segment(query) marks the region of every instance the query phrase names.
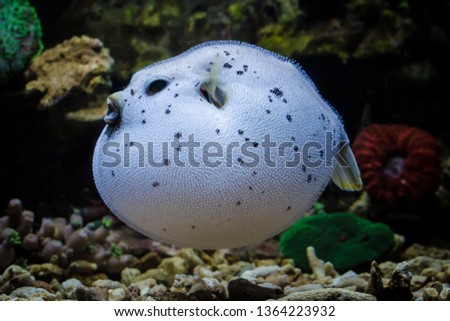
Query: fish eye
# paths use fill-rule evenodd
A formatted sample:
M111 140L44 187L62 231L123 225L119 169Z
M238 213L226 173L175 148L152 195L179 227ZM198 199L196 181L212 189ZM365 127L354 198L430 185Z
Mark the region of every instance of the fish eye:
M169 82L163 79L157 79L159 80L155 80L149 84L146 90L146 93L151 96L161 91L165 88L167 87L168 83Z

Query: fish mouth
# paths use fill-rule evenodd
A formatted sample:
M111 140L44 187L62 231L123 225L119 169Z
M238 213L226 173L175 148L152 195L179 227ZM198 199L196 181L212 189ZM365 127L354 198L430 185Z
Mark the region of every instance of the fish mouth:
M110 95L107 99L107 107L108 109L106 114L104 117L104 121L110 126L111 126L115 127L119 125L121 118L121 113L122 107L120 103L120 100L117 93Z

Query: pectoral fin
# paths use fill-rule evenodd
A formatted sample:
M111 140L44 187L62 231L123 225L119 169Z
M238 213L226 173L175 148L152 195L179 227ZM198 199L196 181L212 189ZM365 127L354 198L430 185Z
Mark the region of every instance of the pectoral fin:
M333 182L341 189L347 191L358 191L362 189L362 182L359 169L352 151L349 145L347 144L339 150L340 161L336 165L332 177Z
M200 87L200 92L205 99L210 103L219 108L221 108L225 105L227 98L226 92L224 91L223 86L219 86L220 80L219 82L219 77L222 67L223 58L218 54L214 58L214 60L207 78Z

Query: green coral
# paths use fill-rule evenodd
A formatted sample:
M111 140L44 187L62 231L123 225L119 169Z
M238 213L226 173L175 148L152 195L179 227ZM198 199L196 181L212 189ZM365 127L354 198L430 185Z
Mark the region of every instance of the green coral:
M19 232L13 229L9 229L9 232L7 238L8 243L14 246L17 245L21 245L21 238Z
M116 243L112 243L109 249L107 250L108 254L115 258L120 258L121 254L122 254L122 250Z
M365 263L369 263L373 260L378 258L394 246L394 236L392 230L385 224L372 222L352 213L322 213L320 214L304 218L298 221L282 234L280 240L280 249L284 256L293 258L297 266L306 270L310 269L306 253L306 249L309 245L314 247L318 256L322 259L333 263L334 267L339 270L345 270Z
M101 223L102 221L102 226L106 228L110 228L113 222L112 217L107 215L103 217Z
M39 18L34 8L30 5L29 0L0 0L0 84L7 82L13 76L24 69L32 59L35 56L41 53L43 49L42 38L42 31Z

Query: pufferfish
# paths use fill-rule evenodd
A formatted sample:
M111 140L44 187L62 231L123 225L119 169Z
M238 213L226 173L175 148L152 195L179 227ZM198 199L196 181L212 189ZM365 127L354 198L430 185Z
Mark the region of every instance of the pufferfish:
M337 113L319 94L315 86L298 64L291 60L257 46L236 41L214 41L198 45L175 57L148 66L135 73L126 88L111 95L107 100L108 111L104 119L107 124L101 133L96 145L93 158L93 174L98 191L110 210L128 225L148 237L178 246L205 249L240 247L258 243L281 232L305 214L317 200L331 179L343 190L360 190L362 185L359 171L340 117Z

